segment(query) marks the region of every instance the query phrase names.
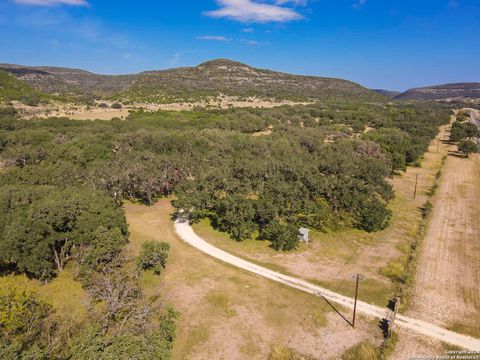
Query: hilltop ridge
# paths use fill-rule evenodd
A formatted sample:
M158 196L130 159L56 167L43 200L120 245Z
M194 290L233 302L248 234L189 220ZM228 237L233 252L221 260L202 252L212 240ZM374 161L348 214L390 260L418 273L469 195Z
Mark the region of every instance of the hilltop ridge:
M452 83L440 85L421 87L410 89L396 96L395 99L402 100L446 100L450 99L454 100L473 99L480 99L480 82L471 82L467 83Z
M10 73L18 79L40 91L51 93L73 93L85 95L106 96L135 101L164 102L182 99L194 99L222 94L244 97L252 96L281 99L326 99L334 98L382 101L384 97L351 81L324 77L296 75L256 68L239 62L227 59L213 59L192 67L182 67L163 70L151 70L129 75L103 75L79 69L74 69L43 66L34 67L0 63L0 69Z

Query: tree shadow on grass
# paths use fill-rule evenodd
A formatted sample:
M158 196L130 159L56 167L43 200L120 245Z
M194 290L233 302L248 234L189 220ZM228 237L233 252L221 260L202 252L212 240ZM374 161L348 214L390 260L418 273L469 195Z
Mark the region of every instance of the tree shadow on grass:
M467 158L464 154L459 152L450 151L449 150L448 155L451 156L464 159Z

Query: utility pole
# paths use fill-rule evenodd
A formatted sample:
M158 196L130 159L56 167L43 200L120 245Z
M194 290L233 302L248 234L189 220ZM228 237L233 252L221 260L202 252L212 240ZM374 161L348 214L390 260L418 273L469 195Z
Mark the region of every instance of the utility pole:
M413 199L417 198L416 197L417 191L418 180L419 174L414 175L416 176L415 181L415 185Z
M353 314L352 325L353 329L355 327L356 311L357 301L358 295L359 281L361 276L357 273L355 276L356 281L355 296Z

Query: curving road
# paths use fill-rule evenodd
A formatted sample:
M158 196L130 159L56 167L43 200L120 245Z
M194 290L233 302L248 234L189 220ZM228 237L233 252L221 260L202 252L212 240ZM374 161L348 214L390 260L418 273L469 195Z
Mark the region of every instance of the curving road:
M175 230L182 240L205 253L224 262L258 275L270 279L305 292L317 295L350 309L353 309L354 298L344 296L308 282L304 280L279 273L255 264L230 254L210 244L198 236L191 227L188 222L182 222L178 220L175 223ZM456 333L427 322L411 318L398 314L395 322L396 326L400 326L426 336L469 350L476 351L480 351L480 340L472 337ZM358 300L357 305L357 311L366 315L382 319L386 318L388 309L372 305Z
M478 127L480 131L480 110L475 109L471 108L464 108L465 111L469 112L470 116L470 121ZM480 146L480 137L478 137L477 140L477 144L479 144Z

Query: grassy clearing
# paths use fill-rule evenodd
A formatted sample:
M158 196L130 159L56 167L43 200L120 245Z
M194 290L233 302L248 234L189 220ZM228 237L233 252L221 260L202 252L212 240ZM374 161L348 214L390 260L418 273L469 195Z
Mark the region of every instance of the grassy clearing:
M205 296L207 302L211 304L214 308L222 311L229 317L236 315L237 313L231 306L231 302L227 294L218 291L212 290Z
M381 336L376 324L366 321L361 321L359 327L353 331L322 299L270 281L230 266L203 254L179 240L174 231L170 216L173 210L168 199L162 199L156 205L149 207L140 205L128 204L126 210L130 233L132 251L140 248L142 242L149 240L166 241L170 243L171 249L165 271L161 274L158 285L144 290L152 294L157 294L181 313L177 328L177 337L174 344L173 357L177 359L192 358L242 358L263 359L268 358L274 345L286 345L294 351L316 359L319 353L331 354L327 357L334 357L340 350L372 337L372 333ZM328 337L334 332L339 334L338 344L328 343Z
M37 280L28 279L25 275L10 275L0 277L0 287L9 286L15 286L28 289L37 293L40 299L52 305L59 316L69 319L79 323L85 321L88 315L87 308L89 301L88 296L78 281L74 280L73 275L73 270L68 267L51 281L45 284Z

